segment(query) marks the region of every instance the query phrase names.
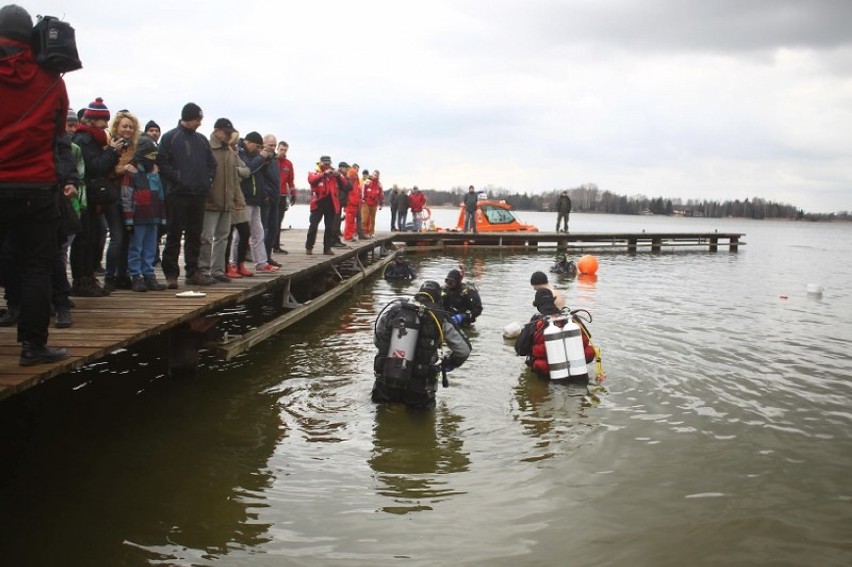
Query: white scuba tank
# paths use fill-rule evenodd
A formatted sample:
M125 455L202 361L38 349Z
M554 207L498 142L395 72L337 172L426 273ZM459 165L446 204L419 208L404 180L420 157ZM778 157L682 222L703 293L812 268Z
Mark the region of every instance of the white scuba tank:
M543 333L550 376L550 380L563 380L584 381L588 380L588 375L582 339L582 331L570 316L548 317L548 324Z
M420 319L415 308L404 305L391 322L391 337L383 372L386 378L403 379L411 376L420 327Z

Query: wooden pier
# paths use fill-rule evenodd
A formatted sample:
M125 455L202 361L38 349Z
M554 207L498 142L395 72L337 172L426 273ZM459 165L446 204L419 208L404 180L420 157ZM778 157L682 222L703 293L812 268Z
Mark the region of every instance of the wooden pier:
M525 248L554 247L558 250L568 253L582 253L595 251L612 252L636 252L644 249L653 252L660 252L666 249L695 248L716 252L720 246L727 246L731 252L738 252L738 247L745 244L740 240L745 234L712 232L702 233L665 233L661 232L621 233L558 233L554 232L468 233L447 231L443 232L399 233L392 239L415 248L419 247L432 250L463 246L492 247L516 247Z
M726 243L731 252L736 252L743 234L703 233L482 233L474 235L456 232L380 233L374 239L351 243L348 249L334 249L335 256L317 254L322 242L313 255L306 255L304 250L305 230L282 231L282 246L291 253L273 255L283 266L278 272L262 274L205 287L186 286L181 276L179 293L190 289L204 292L206 296L193 298L177 297L175 290L140 293L120 289L107 298L74 297L73 327L66 329L50 329L49 345L68 347L71 357L58 363L24 367L18 365L20 350L14 327L0 328L0 401L47 380L93 363L118 350L155 336L167 335L169 373L194 371L201 347L211 349L222 359L229 359L301 320L344 294L358 283L380 271L395 255L394 246L399 243L420 252L470 246L533 249L552 247L572 254L598 250L633 253L642 249L658 252L671 247L700 247L713 252ZM269 307L271 301L277 310L272 318L237 336L228 336L217 329L220 312L239 305Z

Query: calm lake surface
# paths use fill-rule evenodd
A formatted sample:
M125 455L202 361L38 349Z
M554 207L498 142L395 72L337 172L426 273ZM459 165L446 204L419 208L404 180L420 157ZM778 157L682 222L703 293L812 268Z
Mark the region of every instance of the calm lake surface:
M207 358L196 378L168 379L159 374L161 350L129 353L0 403L2 438L0 560L5 565L573 565L679 566L756 565L846 566L852 563L852 224L580 215L571 217L571 231L721 231L747 233L739 252L676 251L601 254L597 279L550 279L567 296L569 305L592 312L591 333L603 352L606 391L590 406L565 388L532 377L501 334L504 324L528 320L533 311L529 274L550 267L554 253L472 253L447 256L410 256L421 276L410 287L372 280L319 315L226 364ZM412 294L424 279L440 279L460 261L480 290L486 310L469 335L474 348L468 363L451 373L432 413L371 404L373 323L380 309L395 297ZM555 214L520 213L523 220L551 230ZM284 224L306 227L304 206L296 206ZM444 227L455 220L455 211L432 211ZM807 294L808 283L823 286L823 295ZM387 210L379 212L379 228L388 228Z

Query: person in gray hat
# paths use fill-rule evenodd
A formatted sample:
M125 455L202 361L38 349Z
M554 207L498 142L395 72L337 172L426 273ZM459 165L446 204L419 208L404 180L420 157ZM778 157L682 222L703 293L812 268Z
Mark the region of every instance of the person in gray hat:
M69 356L67 349L47 346L52 291L51 273L57 258L58 194L74 195L79 181L68 144L66 152L59 153L58 145L59 137L65 135L65 124L60 118L68 114L68 98L65 84L60 75L37 65L30 43L33 25L32 17L20 6L12 4L0 7L0 99L3 109L0 115L0 240L0 247L12 251L9 260L0 265L0 281L19 290L17 305L10 305L3 317L17 325L17 339L22 345L19 365L26 366L59 361Z

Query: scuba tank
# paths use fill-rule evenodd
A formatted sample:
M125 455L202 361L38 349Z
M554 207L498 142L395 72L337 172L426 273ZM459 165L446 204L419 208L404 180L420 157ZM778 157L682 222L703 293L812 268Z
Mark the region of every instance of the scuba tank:
M547 358L551 380L570 380L581 382L588 381L588 376L583 345L581 328L573 321L572 316L547 317L548 325L543 332Z
M406 380L411 377L414 366L414 360L420 329L420 319L417 306L404 301L392 320L388 322L391 329L390 342L382 372L384 378L392 380Z

